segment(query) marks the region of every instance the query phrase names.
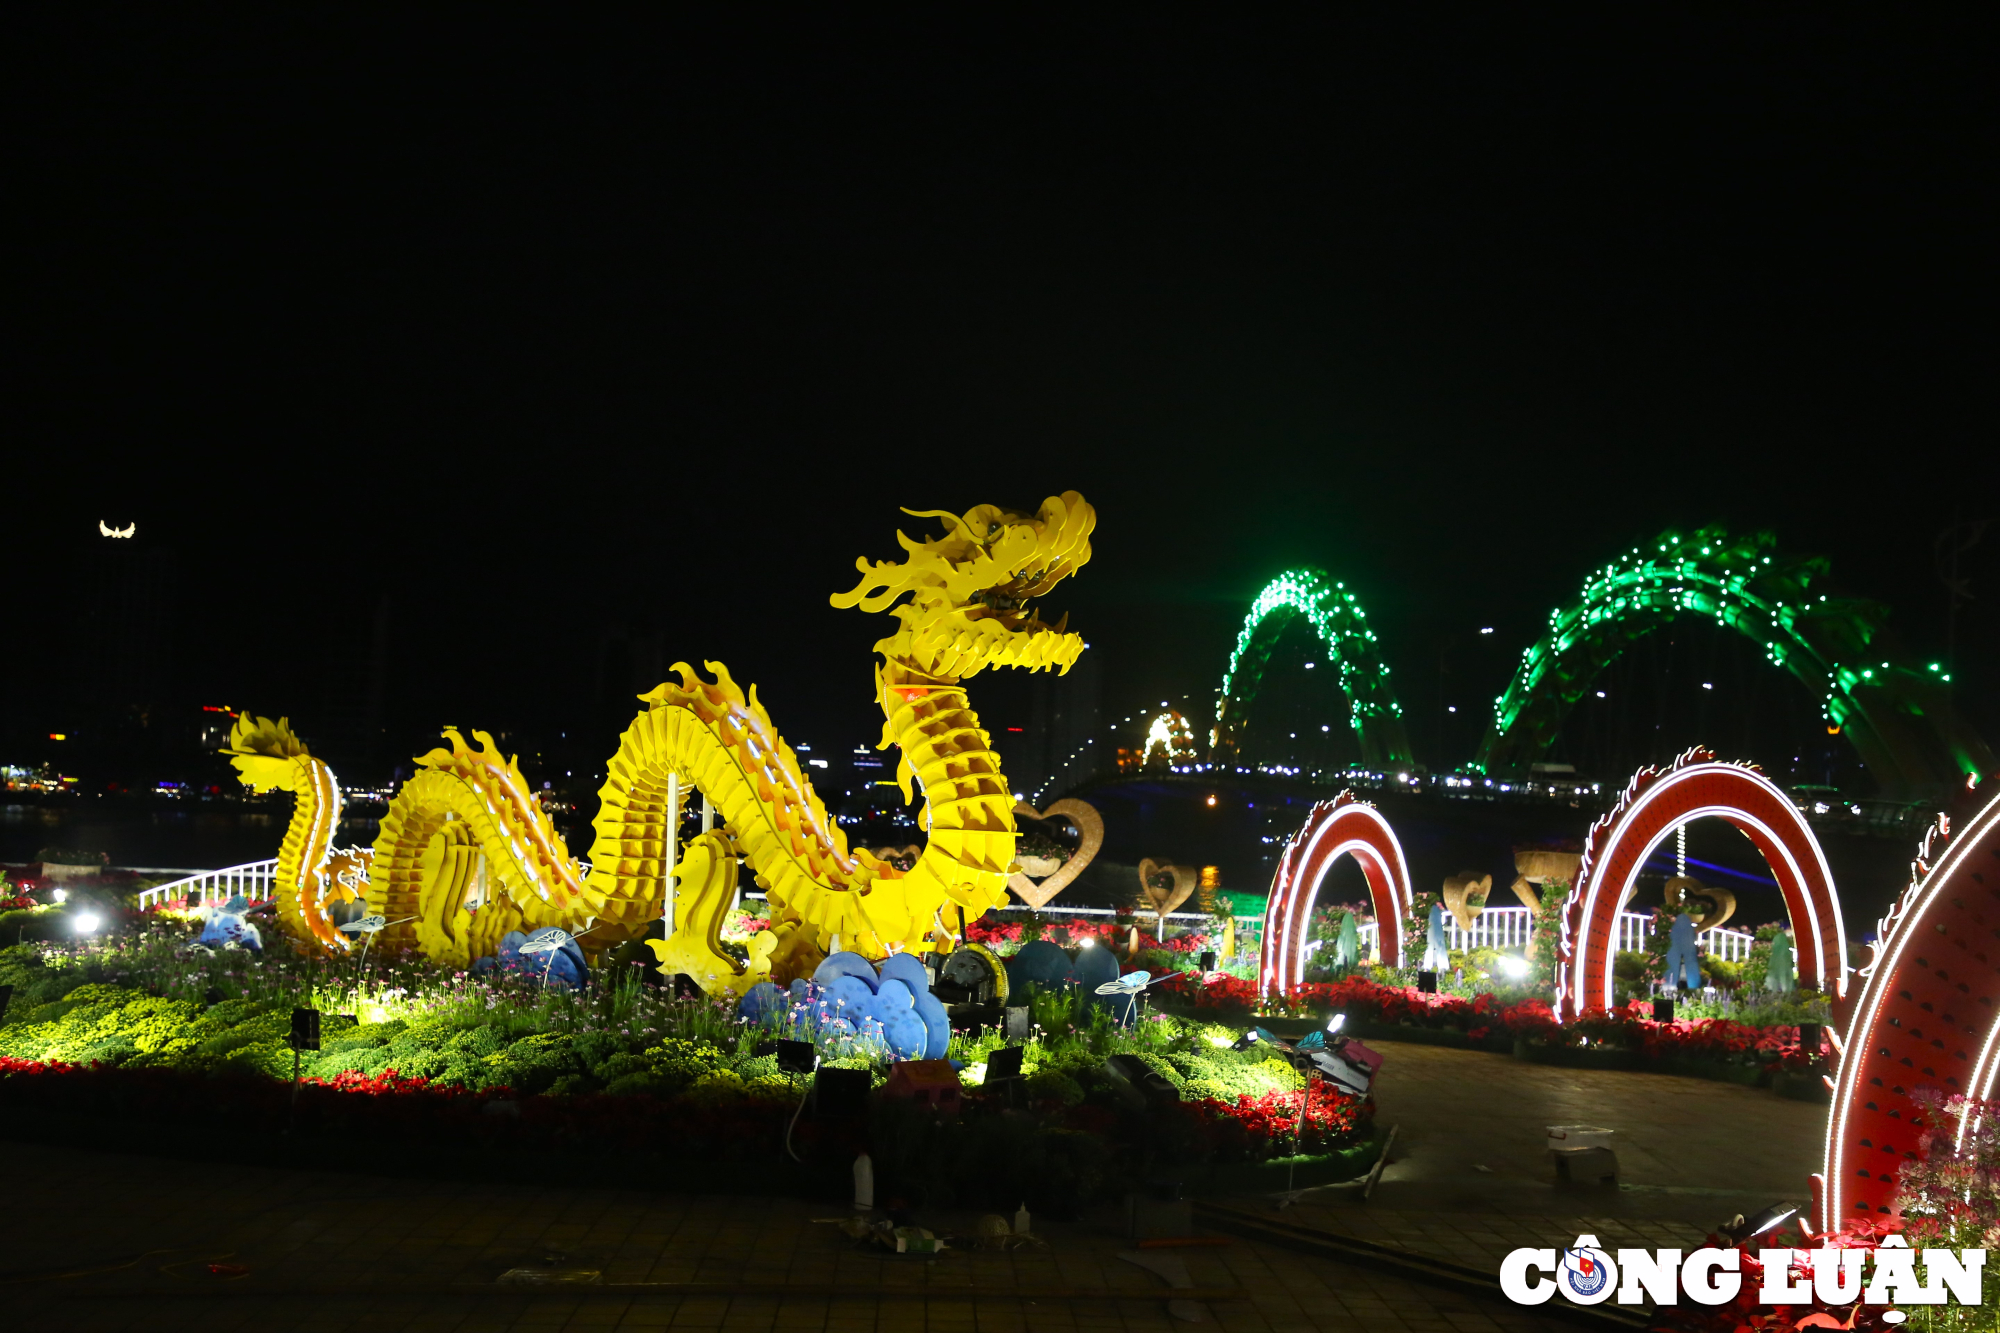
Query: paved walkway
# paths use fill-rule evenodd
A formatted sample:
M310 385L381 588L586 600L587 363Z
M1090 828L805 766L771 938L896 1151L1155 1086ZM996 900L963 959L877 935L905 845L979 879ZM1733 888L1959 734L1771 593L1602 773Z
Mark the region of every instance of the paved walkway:
M1190 1328L1168 1313L1164 1279L1125 1262L1114 1209L1073 1223L1038 1222L1048 1247L1008 1253L949 1251L933 1260L857 1251L839 1229L813 1221L846 1213L838 1205L570 1185L575 1176L616 1177L614 1162L495 1161L491 1183L388 1179L347 1172L245 1167L246 1149L219 1132L210 1163L6 1144L10 1224L0 1299L21 1328L261 1330L742 1329L768 1333L1099 1333ZM1311 1191L1281 1212L1269 1198L1226 1200L1206 1218L1237 1235L1228 1246L1146 1252L1184 1261L1187 1282L1206 1292L1240 1288L1245 1298L1207 1301L1205 1323L1231 1333L1364 1329L1398 1333L1531 1333L1574 1326L1507 1304L1487 1287L1506 1251L1526 1244L1562 1245L1589 1231L1609 1246L1693 1245L1718 1222L1782 1198L1801 1202L1817 1161L1825 1110L1755 1089L1653 1074L1568 1071L1493 1055L1380 1041L1379 1120L1400 1126L1394 1156L1369 1202L1352 1186ZM1593 1123L1617 1130L1621 1187L1557 1188L1543 1147L1550 1123ZM594 1286L502 1287L502 1274L523 1267L547 1275L594 1272ZM933 1229L971 1234L973 1215L925 1216ZM700 1292L656 1284L722 1284Z
M1279 1214L1265 1201L1230 1201L1240 1215L1497 1275L1503 1255L1518 1246L1568 1246L1581 1233L1595 1233L1606 1246L1695 1248L1720 1223L1780 1201L1809 1202L1808 1176L1819 1169L1827 1108L1777 1097L1768 1090L1652 1073L1566 1070L1500 1055L1385 1041L1368 1042L1386 1058L1375 1086L1378 1123L1399 1126L1391 1161L1366 1204L1352 1186L1312 1190ZM1614 1130L1621 1175L1618 1187L1557 1185L1546 1151L1547 1125L1589 1124Z
M739 1329L770 1333L1104 1333L1218 1327L1228 1333L1363 1329L1402 1333L1538 1333L1568 1326L1491 1299L1421 1285L1377 1270L1240 1239L1222 1247L1145 1252L1180 1259L1196 1289L1242 1288L1248 1299L1205 1302L1202 1323L1180 1322L1167 1312L1165 1281L1118 1258L1128 1248L1107 1217L1036 1225L1049 1246L1007 1254L949 1251L933 1260L857 1252L837 1228L812 1221L847 1211L827 1204L556 1185L565 1169L555 1161L494 1163L495 1184L478 1184L244 1167L240 1149L218 1134L216 1162L200 1163L7 1143L10 1233L0 1291L12 1327L73 1330L372 1330ZM603 1285L540 1290L499 1286L502 1273L522 1266L554 1274L596 1271ZM735 1291L694 1295L630 1283L732 1283ZM972 1216L925 1217L934 1228L971 1230ZM211 1274L209 1264L240 1265L244 1273ZM920 1300L884 1295L923 1287Z

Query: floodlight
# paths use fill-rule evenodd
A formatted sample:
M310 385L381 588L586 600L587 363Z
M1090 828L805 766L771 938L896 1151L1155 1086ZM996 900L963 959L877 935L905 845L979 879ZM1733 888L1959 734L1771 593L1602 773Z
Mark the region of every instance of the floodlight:
M1517 980L1526 976L1531 968L1524 958L1509 956L1502 959L1499 964L1500 970L1508 977Z
M52 892L52 898L53 902L59 905L67 901L67 890L63 888L55 888Z
M1338 1032L1344 1025L1346 1015L1342 1012L1330 1016L1325 1029L1329 1034Z
M101 923L99 917L93 913L86 912L75 917L73 924L75 931L80 934L87 934L96 930Z
M1259 1037L1257 1029L1252 1028L1245 1031L1241 1037L1231 1045L1231 1049L1239 1051L1244 1050L1257 1043Z
M1797 1214L1797 1206L1786 1203L1778 1203L1770 1206L1747 1218L1739 1215L1722 1229L1739 1245L1773 1230Z
M1094 937L1087 936L1080 941L1080 947L1085 948L1089 948L1094 947L1096 942Z
M1333 1052L1319 1051L1311 1054L1308 1059L1312 1067L1327 1081L1349 1095L1363 1097L1367 1096L1372 1080L1372 1072L1364 1067L1358 1067Z

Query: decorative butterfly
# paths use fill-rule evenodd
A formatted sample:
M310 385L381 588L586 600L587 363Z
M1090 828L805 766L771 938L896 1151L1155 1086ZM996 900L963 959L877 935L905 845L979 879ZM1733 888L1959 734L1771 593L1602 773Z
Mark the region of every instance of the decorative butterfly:
M104 521L100 519L99 526L101 535L111 538L130 538L134 536L136 531L136 522L132 523L121 529L115 529L108 526Z
M572 941L572 936L560 928L549 927L538 931L518 947L518 952L522 954L537 954L557 951Z
M1155 979L1146 970L1139 970L1122 976L1112 981L1101 984L1094 989L1096 993L1102 995L1136 995L1145 991L1151 986L1159 985L1185 974L1180 972L1171 973Z
M353 934L365 933L371 935L384 929L387 923L386 918L379 915L369 915L341 925L337 928L343 932Z

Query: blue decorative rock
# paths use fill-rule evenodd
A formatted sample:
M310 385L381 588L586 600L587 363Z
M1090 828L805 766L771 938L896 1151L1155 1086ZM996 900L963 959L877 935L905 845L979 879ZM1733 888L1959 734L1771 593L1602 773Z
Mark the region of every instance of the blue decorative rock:
M839 952L830 955L819 965L812 978L813 983L822 986L827 986L840 976L849 976L863 982L872 994L878 983L878 973L873 964L859 954L848 952Z
M886 958L879 967L879 976L883 981L896 980L902 981L914 995L927 991L929 986L929 975L922 963L914 954L898 953Z
M767 981L751 988L738 1003L737 1014L743 1021L774 1027L784 1035L817 1043L836 1039L878 1045L894 1060L943 1058L948 1049L951 1031L944 1006L929 992L928 975L919 960L908 954L891 955L877 968L859 955L845 952L832 955L817 968L812 981L794 980L788 992Z
M945 1058L948 1052L951 1032L948 1014L943 1004L927 988L916 994L914 1011L925 1026L927 1037L922 1059L932 1060Z
M1099 995L1095 993L1097 986L1117 980L1119 976L1118 961L1109 949L1101 947L1091 947L1080 950L1074 964L1073 974L1076 984L1081 987L1092 1004L1107 1010L1116 1018L1126 1021L1122 1016L1132 1008L1131 999L1126 995Z
M929 1036L925 1022L915 1011L915 995L901 979L884 979L875 997L875 1013L881 1024L884 1038L897 1060L921 1059L927 1049Z
M1028 988L1032 985L1046 991L1061 989L1076 981L1071 960L1065 951L1047 940L1036 940L1026 944L1013 956L1005 960L1010 996L1019 996L1019 1002L1024 1003ZM1103 952L1094 949L1083 952ZM1016 1003L1011 997L1009 1003Z
M738 1020L759 1026L773 1026L780 1020L790 1006L789 993L768 981L753 986L740 1000L737 1009Z
M873 1014L876 991L873 986L857 977L842 974L835 977L832 982L821 986L821 1000L835 1015L855 1020Z

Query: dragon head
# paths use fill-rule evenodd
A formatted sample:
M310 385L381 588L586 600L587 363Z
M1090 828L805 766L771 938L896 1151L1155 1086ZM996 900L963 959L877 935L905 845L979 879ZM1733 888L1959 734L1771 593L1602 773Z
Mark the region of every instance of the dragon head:
M1088 562L1095 511L1074 490L1045 500L1034 516L985 504L958 516L947 511L903 511L914 516L940 518L946 534L922 543L898 532L898 541L910 557L901 563L856 560L862 579L852 591L830 597L833 607L886 611L907 592L911 598L891 612L903 622L901 633L876 645L879 651L931 676L965 678L990 665L1067 671L1083 650L1081 636L1065 632L1067 615L1052 626L1042 622L1028 604Z
M305 745L290 728L288 719L270 720L245 712L239 716L232 728L228 746L221 751L239 772L239 781L257 791L291 787L295 759L308 753Z

